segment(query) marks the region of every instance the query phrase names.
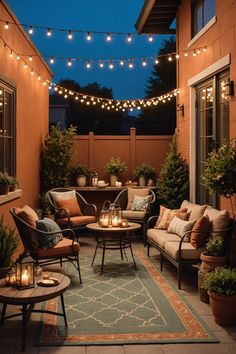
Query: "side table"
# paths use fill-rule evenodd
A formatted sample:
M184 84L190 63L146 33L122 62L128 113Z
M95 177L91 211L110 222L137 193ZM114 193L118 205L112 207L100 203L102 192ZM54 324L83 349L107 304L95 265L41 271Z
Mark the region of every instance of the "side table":
M67 326L67 322L65 310L64 299L63 294L70 284L70 279L66 275L58 273L52 272L48 272L50 277L58 278L59 284L55 286L49 287L40 286L36 284L34 288L20 290L14 287L5 285L5 279L0 279L0 302L3 303L2 314L1 313L0 325L3 325L5 319L11 318L17 316L22 316L22 351L25 351L26 330L26 326L32 312L48 313L64 317L65 326ZM62 308L62 313L40 309L34 309L35 304L41 302L57 297L60 296ZM6 313L7 305L18 305L22 306L22 313L13 314L5 317Z

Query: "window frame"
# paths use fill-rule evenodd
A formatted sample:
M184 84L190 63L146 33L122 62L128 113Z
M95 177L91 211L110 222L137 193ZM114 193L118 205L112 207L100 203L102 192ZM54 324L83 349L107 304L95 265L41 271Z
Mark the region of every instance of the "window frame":
M210 22L216 17L216 9L215 7L215 12L213 16L206 22L205 21L206 16L204 13L204 4L206 0L192 0L191 7L191 37L192 39L200 33L208 24ZM196 25L196 29L195 30L195 25L198 20L198 18L199 17L195 16L195 12L199 6L200 8L201 6L201 28L198 30Z

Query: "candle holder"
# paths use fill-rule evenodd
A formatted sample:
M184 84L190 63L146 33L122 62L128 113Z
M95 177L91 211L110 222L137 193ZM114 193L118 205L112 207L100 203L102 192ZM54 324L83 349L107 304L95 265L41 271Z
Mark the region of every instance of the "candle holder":
M35 269L34 262L32 259L28 258L24 258L20 256L16 262L16 282L15 286L19 289L22 289L31 288L35 286Z
M12 269L11 271L6 274L5 280L5 284L8 285L15 285L16 283L16 273L15 269Z

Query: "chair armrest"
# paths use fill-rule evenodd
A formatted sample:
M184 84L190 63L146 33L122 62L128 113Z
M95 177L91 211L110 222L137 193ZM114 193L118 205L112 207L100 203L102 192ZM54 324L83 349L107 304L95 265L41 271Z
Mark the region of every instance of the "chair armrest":
M154 216L152 216L148 219L147 224L147 229L154 227L155 224L158 217L158 215Z
M82 213L85 215L90 215L95 216L96 220L97 218L97 207L93 204L91 204L87 203L83 205L83 208L81 208Z

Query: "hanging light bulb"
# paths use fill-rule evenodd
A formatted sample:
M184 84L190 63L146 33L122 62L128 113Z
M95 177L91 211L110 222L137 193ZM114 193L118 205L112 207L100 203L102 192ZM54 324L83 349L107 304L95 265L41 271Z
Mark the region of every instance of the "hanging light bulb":
M47 31L47 35L49 38L52 34L51 29L49 27Z
M25 70L28 66L26 62L25 61L24 65Z
M120 66L124 66L124 61L122 60L120 60Z
M14 57L13 56L12 49L9 55L10 58Z
M193 52L193 57L197 57L195 56L197 55L195 49Z
M179 54L176 54L175 58L176 56L176 59L180 59L178 58L180 57Z
M9 22L5 22L4 29L8 30L9 28Z
M132 37L130 33L129 32L127 39L128 42L132 42Z
M33 77L34 73L34 70L32 68L31 70L31 74Z
M184 56L187 57L188 57L188 54L185 50Z
M106 40L106 41L110 42L112 38L111 37L110 33L107 33Z
M155 60L155 63L156 65L159 64L159 61L157 57Z
M54 57L50 57L50 64L54 64Z
M114 67L114 65L112 61L110 61L109 65L109 69L113 69Z
M90 61L87 61L86 66L87 69L91 68L91 64Z
M153 37L150 33L148 37L148 42L151 42L149 43L153 42Z
M39 74L38 76L38 80L40 81L41 80L41 76Z
M29 58L29 61L32 61L33 59L33 57L31 55Z
M203 49L204 52L206 52L207 48L206 50L206 45Z
M197 50L197 54L200 54L201 52L200 48L198 49Z
M145 67L147 66L147 63L145 58L143 58L142 61L142 66Z
M131 70L132 69L134 65L133 64L132 58L131 60L130 58L128 66Z
M33 32L33 28L34 27L30 26L28 32L28 33L32 35L34 31Z
M17 53L16 59L19 60L20 60L20 57Z
M100 61L99 63L99 67L102 68L104 67L104 65L103 61Z
M91 32L87 32L86 39L87 41L91 41L92 37Z
M72 66L72 62L71 59L68 59L67 65L70 67Z
M168 59L168 61L171 62L172 60L172 58L169 54Z
M70 41L73 37L72 31L70 29L68 32L68 36L67 36Z

